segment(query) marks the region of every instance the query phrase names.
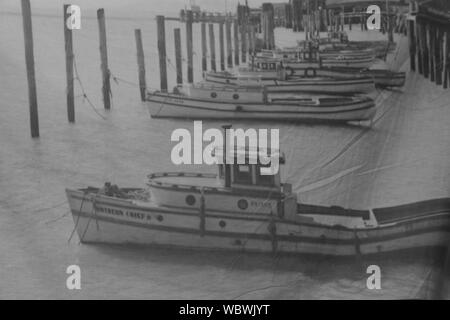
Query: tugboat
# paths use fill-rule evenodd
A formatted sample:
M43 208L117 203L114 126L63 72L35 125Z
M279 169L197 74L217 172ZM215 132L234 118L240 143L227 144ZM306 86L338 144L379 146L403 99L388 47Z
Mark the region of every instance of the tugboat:
M236 150L232 163L225 161L219 165L217 174L174 172L155 173L149 175L148 188L123 189L108 184L103 188L67 189L66 192L79 238L82 243L101 243L155 245L196 249L229 250L256 252L345 256L373 254L424 247L445 247L449 245L450 229L450 198L432 200L394 207L369 210L354 210L335 206L329 207L299 203L291 185L281 182L279 171L271 175L266 175L262 172L270 166L266 161L250 161L258 157L277 156L280 164L286 162L282 153L273 150L241 148ZM218 158L226 154L226 150L217 150ZM245 157L245 162L237 163L238 157Z

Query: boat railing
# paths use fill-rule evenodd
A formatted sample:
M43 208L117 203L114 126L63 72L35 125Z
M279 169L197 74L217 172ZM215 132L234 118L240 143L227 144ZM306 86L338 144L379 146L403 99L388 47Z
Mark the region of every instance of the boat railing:
M236 86L222 86L206 83L197 83L193 85L192 84L192 88L196 89L212 91L225 92L245 92L258 93L262 93L263 86L261 85L256 85Z
M147 176L149 180L148 186L152 186L156 185L159 186L163 186L181 189L190 190L188 191L196 190L200 191L200 189L207 191L216 191L220 189L220 187L199 186L184 184L165 182L153 180L160 178L171 178L169 177L176 178L180 177L193 178L203 178L216 179L218 175L207 173L199 173L177 172L163 172L161 173L153 173Z

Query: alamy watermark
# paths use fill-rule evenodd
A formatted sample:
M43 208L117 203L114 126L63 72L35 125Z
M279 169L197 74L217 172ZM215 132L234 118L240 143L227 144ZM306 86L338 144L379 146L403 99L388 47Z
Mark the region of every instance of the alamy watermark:
M193 137L188 129L180 128L173 131L171 137L171 141L178 143L172 148L171 155L171 160L175 165L188 164L205 164L209 165L222 164L260 164L269 166L261 168L261 175L273 175L278 173L279 167L279 129L256 129L250 128L246 130L240 128L236 129L230 128L225 130L225 137L222 130L215 128L206 129L203 133L203 125L202 121L194 121L193 127ZM204 148L204 143L208 143L205 147ZM270 137L270 146L269 143L269 135Z

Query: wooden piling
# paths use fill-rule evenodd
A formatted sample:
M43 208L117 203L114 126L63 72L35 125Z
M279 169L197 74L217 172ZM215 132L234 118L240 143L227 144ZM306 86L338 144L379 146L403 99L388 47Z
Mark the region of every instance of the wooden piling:
M414 21L409 19L408 24L408 35L409 45L410 63L410 67L412 71L416 71L416 51L415 34L415 30Z
M252 56L255 55L256 51L256 26L252 25L250 27L250 53Z
M23 24L24 33L25 55L27 74L28 85L29 107L30 118L31 136L33 138L39 137L39 131L38 108L35 76L34 55L34 51L33 36L32 27L31 8L29 0L22 0L21 4L22 8Z
M434 37L433 42L433 54L434 60L433 62L434 66L435 80L437 85L442 85L442 76L441 71L442 67L441 54L441 32L439 27L435 27L433 32L432 35Z
M193 64L193 13L191 10L187 10L186 13L186 31L187 53L187 77L188 83L194 83Z
M417 47L417 62L419 75L424 73L423 60L423 54L422 50L423 50L421 37L422 33L421 29L420 20L416 18L415 25L415 31Z
M231 21L227 18L225 25L226 39L226 44L227 66L228 68L232 68L233 66L233 59L232 57L233 53L231 31Z
M183 75L182 68L182 55L181 36L181 32L180 28L176 28L174 29L175 53L176 73L176 79L177 85L179 85L183 83L183 78L182 73Z
M139 85L141 101L145 101L146 97L146 82L145 63L143 46L141 30L139 29L135 29L135 37L137 53L138 75L139 81Z
M207 48L206 29L206 25L203 21L201 24L201 39L202 57L202 71L205 72L207 71Z
M254 45L253 38L253 25L248 25L247 31L248 43L248 54L250 57L253 53L254 49L253 50Z
M160 76L160 88L161 92L167 92L168 87L167 74L167 64L166 60L167 60L166 52L165 29L165 17L161 15L157 15L157 32L158 54L159 58Z
M210 52L210 56L211 60L210 62L212 71L216 72L216 60L215 43L214 26L211 22L209 25L209 36Z
M245 20L244 18L242 25L240 26L241 42L241 61L242 63L246 63L247 59L246 60L247 52L247 45L248 47L247 40L247 23L246 25Z
M110 96L111 92L110 79L110 73L108 65L107 41L106 34L106 25L105 20L104 9L98 9L97 14L98 23L99 31L100 49L101 65L103 84L102 90L104 105L104 109L109 110L111 106Z
M239 31L238 20L234 20L233 27L234 57L234 63L236 66L239 65ZM231 45L231 21L229 26L230 30L230 38L228 42L228 32L227 35L227 47L229 44L229 49L227 59L228 57L228 67L231 68L233 64L233 51Z
M303 9L302 7L303 3L302 0L292 0L292 6L293 26L293 31L295 32L299 31L303 31L302 18L302 13Z
M443 86L446 90L448 88L449 76L449 61L448 57L449 53L448 48L448 35L447 31L445 31L443 37L443 65L442 70Z
M224 32L224 23L220 23L219 26L219 42L220 60L220 67L221 71L224 71L225 69L225 59Z
M433 37L431 28L432 28L431 24L426 23L426 38L428 57L428 68L430 75L430 80L434 82L435 81L434 66L434 60L433 50L434 52L433 45Z
M66 91L67 113L69 123L75 123L75 112L74 89L74 66L73 43L72 30L67 26L67 22L70 17L71 13L68 11L71 5L64 4L63 7L63 19L64 29L65 51L66 73L66 80L67 84Z
M272 4L270 3L263 3L262 8L262 21L263 41L263 45L264 49L268 49L270 50L275 48L274 29L274 9Z

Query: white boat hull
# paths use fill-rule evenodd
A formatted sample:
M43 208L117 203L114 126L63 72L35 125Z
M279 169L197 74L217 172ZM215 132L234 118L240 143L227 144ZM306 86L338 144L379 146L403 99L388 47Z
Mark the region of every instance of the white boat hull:
M447 246L450 234L448 212L429 218L420 218L381 227L361 229L350 229L289 220L276 217L214 212L206 212L203 222L197 210L178 210L91 194L86 194L81 191L67 190L68 199L79 238L84 243L100 243L154 245L195 249L230 250L252 252L268 252L314 254L340 256L350 256L362 254L371 254L425 247Z
M264 85L267 89L267 93L299 93L303 92L312 93L337 94L360 93L368 93L375 90L374 82L372 78L363 77L359 77L336 79L322 79L324 78L311 79L280 80L270 79L272 80L255 78L255 81L250 80L243 82L239 77L228 75L224 75L207 73L205 76L205 81L217 84L228 85L236 85L240 86L244 85Z
M216 102L209 100L197 100L181 96L158 94L151 94L147 99L150 113L152 117L157 118L222 119L245 119L256 120L260 119L281 120L312 120L335 121L360 121L371 120L374 116L376 112L374 101L368 98L361 98L357 100L339 105L330 104L326 105L276 104L276 102L268 103L238 103Z

